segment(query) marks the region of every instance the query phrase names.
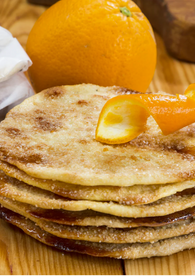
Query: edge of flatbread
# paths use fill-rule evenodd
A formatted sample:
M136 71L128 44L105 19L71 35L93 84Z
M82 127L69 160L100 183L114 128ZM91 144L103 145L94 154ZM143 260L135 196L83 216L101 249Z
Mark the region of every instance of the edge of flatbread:
M0 217L6 221L16 226L21 229L27 234L43 243L54 247L63 251L74 252L91 255L98 257L109 257L123 259L134 259L147 257L160 256L165 256L173 254L183 250L188 249L195 248L195 234L193 233L186 235L163 240L153 243L137 243L133 244L129 243L123 244L117 244L99 243L75 240L64 239L55 236L43 230L30 220L5 208L0 207Z

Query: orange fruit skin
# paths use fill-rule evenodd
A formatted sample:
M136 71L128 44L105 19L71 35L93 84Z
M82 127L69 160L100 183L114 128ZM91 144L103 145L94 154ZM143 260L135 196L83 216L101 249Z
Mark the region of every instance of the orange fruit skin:
M119 144L128 142L135 138L140 134L145 131L145 126L147 122L147 118L151 115L159 126L163 134L166 135L170 134L178 130L195 122L195 84L191 84L185 92L187 96L178 94L175 96L171 95L151 94L138 94L122 95L114 97L107 101L100 114L96 130L96 140L108 144Z
M28 38L26 50L31 59L33 64L29 69L29 75L36 93L50 87L60 85L70 85L82 83L90 83L105 86L117 85L144 92L146 91L153 77L156 65L156 45L152 29L150 23L137 6L131 0L112 0L108 1L100 0L63 0L58 2L45 11L37 21L30 33ZM132 16L128 17L120 11L120 7L125 7L129 9Z

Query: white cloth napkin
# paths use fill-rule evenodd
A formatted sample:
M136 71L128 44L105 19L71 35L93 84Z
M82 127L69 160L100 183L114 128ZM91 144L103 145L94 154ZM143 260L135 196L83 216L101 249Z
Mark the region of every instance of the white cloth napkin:
M15 37L14 39L12 35L7 29L0 27L0 119L2 119L8 111L10 109L17 104L21 102L26 98L34 94L34 92L30 84L25 76L22 72L27 70L32 64L32 62Z

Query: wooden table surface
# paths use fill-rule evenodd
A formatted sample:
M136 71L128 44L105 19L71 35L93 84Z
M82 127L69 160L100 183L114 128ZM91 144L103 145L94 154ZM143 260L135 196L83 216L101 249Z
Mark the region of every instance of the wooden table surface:
M52 274L57 275L61 274L66 275L121 275L125 274L130 275L160 275L195 275L195 249L189 250L167 257L157 257L148 259L132 260L117 260L106 258L97 258L79 254L73 254L60 252L42 244L26 235L22 232L14 227L0 220L0 275L4 274L8 275L13 274L34 274L39 275L43 274L50 275ZM161 38L156 33L156 38L158 50L158 58L156 71L152 82L148 90L155 92L161 90L171 93L183 93L187 86L191 83L195 83L195 64L191 64L178 61L168 56ZM46 8L42 6L38 6L32 5L26 2L28 0L0 0L0 25L6 28L17 38L25 49L27 38L30 31L37 18L42 14Z

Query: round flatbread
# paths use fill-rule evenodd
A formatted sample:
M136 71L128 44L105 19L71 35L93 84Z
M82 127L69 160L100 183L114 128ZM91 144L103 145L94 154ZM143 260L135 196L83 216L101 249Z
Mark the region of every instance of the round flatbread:
M109 186L129 186L137 184L162 184L180 182L189 179L194 179L195 173L194 146L195 142L194 134L195 132L195 124L167 136L162 135L161 131L154 120L149 116L146 131L135 139L128 143L120 145L105 145L95 140L95 132L100 112L107 100L115 96L125 94L136 93L126 89L117 87L102 87L83 84L84 85L65 86L48 89L29 98L22 103L11 110L4 121L0 123L0 159L16 166L26 173L34 177L45 179L57 180L68 183L90 186L104 185Z

